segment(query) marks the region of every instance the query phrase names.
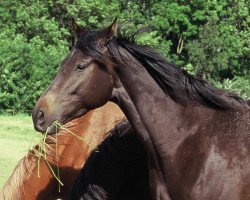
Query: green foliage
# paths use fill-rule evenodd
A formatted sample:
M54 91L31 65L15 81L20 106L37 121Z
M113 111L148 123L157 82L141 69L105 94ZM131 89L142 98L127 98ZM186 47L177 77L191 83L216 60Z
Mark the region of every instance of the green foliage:
M22 110L32 109L38 98L51 81L59 66L61 60L67 53L71 38L70 18L74 17L83 26L90 26L94 28L101 28L106 26L117 16L123 29L133 32L143 27L150 27L148 33L143 33L138 39L138 43L151 45L158 50L168 59L183 66L195 75L207 78L214 82L217 86L228 89L235 89L244 95L250 96L249 91L250 56L250 15L249 10L250 6L248 0L216 0L210 1L195 0L191 1L181 0L143 0L137 1L125 0L78 0L74 1L68 0L53 0L43 1L27 0L17 1L0 1L0 43L1 47L0 62L0 111L7 108Z
M196 40L190 41L187 45L188 52L189 56L189 60L194 67L195 73L199 76L205 78L214 78L212 79L220 78L220 74L223 70L227 70L228 66L228 58L225 52L226 51L224 45L222 37L220 35L217 25L212 22L209 22L199 29L198 37Z
M58 51L56 46L51 46L45 47L44 42L39 39L39 37L34 37L29 43L23 35L17 34L15 38L11 39L7 38L3 38L0 40L0 44L2 48L0 59L0 64L1 72L0 76L1 80L0 85L0 109L6 109L8 108L20 110L28 109L32 109L37 99L37 97L41 95L46 86L47 87L55 73L59 62L62 58L66 52L62 52Z
M230 80L231 79L225 79L222 83L218 82L214 82L215 86L216 86L223 89L231 91L234 91L240 94L245 98L250 97L250 77L245 77L247 78L241 77L234 77L234 78Z

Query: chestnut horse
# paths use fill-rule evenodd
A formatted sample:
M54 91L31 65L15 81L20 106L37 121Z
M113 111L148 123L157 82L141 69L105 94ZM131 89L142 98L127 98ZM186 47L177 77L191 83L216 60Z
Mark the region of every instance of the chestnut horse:
M117 121L122 119L124 115L116 105L112 103L108 103L102 107L89 112L85 115L66 124L65 127L79 136L84 138L89 142L96 146L91 146L75 137L65 130L61 129L58 134L57 139L58 142L57 147L57 157L56 152L55 136L49 136L46 140L47 144L47 157L55 172L56 172L57 160L58 157L58 162L60 179L64 185L63 187L62 185L59 193L58 182L51 172L45 160L41 158L40 165L40 177L38 177L38 161L37 152L38 146L28 152L29 153L20 160L13 173L8 180L0 194L0 200L33 200L38 199L49 200L61 198L65 199L76 177L83 166L90 153L104 138L110 129L114 126Z
M34 128L38 131L43 132L56 120L62 123L85 114L90 110L101 106L110 100L114 102L122 109L148 153L150 184L152 199L216 199L250 199L250 110L246 101L233 93L221 90L214 87L206 81L191 75L172 63L166 61L157 53L147 46L135 44L132 37L119 36L113 36L117 26L116 20L108 27L99 31L94 31L79 26L73 21L73 26L78 37L76 45L62 63L59 72L50 86L37 103L33 113Z

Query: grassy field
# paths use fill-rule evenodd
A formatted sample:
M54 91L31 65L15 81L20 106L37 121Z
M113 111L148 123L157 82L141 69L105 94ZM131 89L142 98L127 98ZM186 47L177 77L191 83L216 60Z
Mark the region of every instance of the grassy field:
M5 182L12 173L18 161L27 153L28 149L34 145L38 140L40 135L34 131L31 116L18 114L14 116L8 116L0 115L0 190L4 186Z

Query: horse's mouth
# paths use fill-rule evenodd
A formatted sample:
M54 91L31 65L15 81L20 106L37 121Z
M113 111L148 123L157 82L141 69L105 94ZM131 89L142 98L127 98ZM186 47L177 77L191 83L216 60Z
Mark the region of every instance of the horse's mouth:
M59 123L62 125L64 125L70 121L76 118L78 118L86 114L89 110L85 108L82 108L77 111L78 112L68 114L63 117L62 120L58 120L58 124Z
M88 112L90 110L83 108L80 109L75 113L71 115L69 114L63 117L62 120L54 120L48 127L46 133L47 134L51 135L54 134L58 133L58 132L60 128L60 126L64 125L72 120L76 118L78 118L82 116Z
M59 132L61 126L65 125L67 123L76 118L78 118L82 116L88 112L90 110L83 108L82 108L77 111L78 112L72 113L70 113L63 116L56 118L58 119L53 120L52 119L50 123L49 121L51 120L48 119L42 124L37 125L35 128L38 132L43 132L41 133L49 135L56 134Z

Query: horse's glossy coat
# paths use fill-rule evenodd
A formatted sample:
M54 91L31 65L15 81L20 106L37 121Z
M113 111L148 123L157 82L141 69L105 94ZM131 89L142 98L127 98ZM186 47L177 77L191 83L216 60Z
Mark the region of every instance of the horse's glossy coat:
M35 128L40 131L44 131L54 120L59 120L63 123L70 117L76 117L105 102L111 100L117 103L135 129L138 136L148 152L151 192L153 199L240 199L250 199L250 110L247 102L236 95L213 87L205 81L190 75L173 64L166 62L163 58L148 47L136 45L134 42L122 37L112 37L116 26L116 21L111 26L101 31L95 32L87 30L77 26L77 30L81 29L78 42L71 54L62 65L59 73L50 87L38 102L34 110L33 117ZM70 102L75 102L69 106L65 106L59 113L57 108L63 100L61 94L66 94L70 96ZM79 70L79 64L85 64L85 70ZM43 105L44 100L48 103L48 99L52 99L51 104ZM96 96L103 101L98 101L95 97ZM42 110L42 115L37 114Z
M75 179L79 173L90 153L93 149L89 145L64 130L60 130L57 137L58 142L57 149L59 159L58 163L61 181L65 184L61 187L61 191L59 194L58 183L52 174L47 164L44 159L41 159L40 164L40 178L38 177L37 158L35 150L31 150L19 163L16 167L13 173L6 183L0 194L0 200L33 200L37 199L42 200L49 200L61 198L65 200L72 186ZM79 136L85 138L93 144L98 145L103 139L116 122L123 119L124 115L116 105L112 103L108 103L102 107L89 112L85 115L66 124L66 127L71 131L75 133ZM47 157L56 172L56 167L57 163L56 158L56 146L52 138L56 138L55 136L49 136L46 141L48 145L47 148Z

